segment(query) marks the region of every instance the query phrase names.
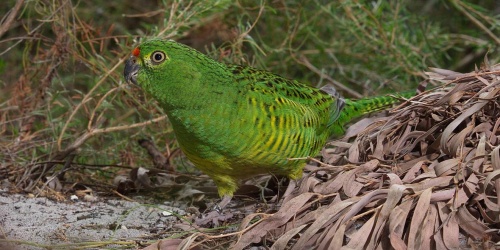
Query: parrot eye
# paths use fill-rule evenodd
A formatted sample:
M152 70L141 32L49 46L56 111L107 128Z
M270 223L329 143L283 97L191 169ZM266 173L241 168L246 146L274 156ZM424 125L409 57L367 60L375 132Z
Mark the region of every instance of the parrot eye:
M164 52L160 51L155 51L153 54L152 52L151 59L154 64L158 64L162 62L166 59L166 56Z

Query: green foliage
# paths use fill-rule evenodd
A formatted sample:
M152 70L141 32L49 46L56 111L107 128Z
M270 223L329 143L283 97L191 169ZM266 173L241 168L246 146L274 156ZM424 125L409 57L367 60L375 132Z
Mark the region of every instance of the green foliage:
M35 0L25 2L10 22L3 22L0 26L5 32L0 34L0 152L0 169L8 166L20 168L47 166L45 174L51 174L62 166L69 155L77 154L72 163L137 166L151 166L149 156L136 143L137 139L150 138L161 148L174 150L178 147L166 118L151 124L145 122L164 115L155 102L123 83L122 75L123 63L139 40L149 37L160 37L181 41L207 53L215 59L226 62L248 64L317 86L332 83L347 97L357 97L410 89L422 80L427 67L438 67L469 72L482 62L485 53L493 63L499 61L498 45L499 21L493 12L495 1L477 1L470 3L456 0L444 1L322 1L318 0L298 1L235 1L221 0L187 1L182 0L153 2L130 1L53 1ZM13 8L17 1L5 1L0 8L6 13ZM27 178L34 174L16 180L31 187Z
M266 8L255 28L250 34L265 51L267 57L259 59L258 66L285 74L289 77L321 85L327 75L353 90L344 94L349 96L356 92L365 95L377 92L392 92L396 90L404 90L415 86L424 76L423 72L429 67L449 68L457 64L459 70L473 70L475 64L480 64L486 52L490 51L490 58L498 62L499 54L497 48L498 44L490 40L487 35L455 10L446 8L437 16L432 9L442 5L428 1L429 8L422 8L422 0L418 4L412 1L373 1L365 4L355 1L287 1L287 5L270 6ZM464 34L453 34L447 30L449 12L456 12L454 16L461 20L458 26L464 30ZM498 30L499 21L488 17L483 8L482 14L485 19L492 24L492 30ZM461 36L470 36L476 39L460 40ZM475 54L467 54L473 49ZM257 16L254 10L251 16Z

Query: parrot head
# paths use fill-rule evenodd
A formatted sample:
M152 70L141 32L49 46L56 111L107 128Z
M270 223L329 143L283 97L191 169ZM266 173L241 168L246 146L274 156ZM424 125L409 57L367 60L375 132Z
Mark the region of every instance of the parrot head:
M126 61L124 71L124 77L127 82L140 86L144 91L151 95L167 109L189 105L193 106L195 101L192 97L208 94L207 89L212 88L211 83L220 83L220 78L213 78L230 74L226 70L225 66L210 59L203 54L187 46L171 40L152 39L142 43L132 51L130 58Z
M199 52L185 45L176 42L172 40L153 39L142 43L132 51L132 55L126 62L124 72L124 77L127 82L133 83L139 85L143 88L150 84L165 84L166 82L179 84L191 79L198 74L205 66L210 64L205 56Z
M167 73L169 69L168 65L172 61L168 54L175 54L176 48L181 45L173 41L155 40L151 40L141 44L132 51L132 55L126 62L124 72L125 81L135 84L141 85L142 81L147 79L143 79L146 75L152 76Z

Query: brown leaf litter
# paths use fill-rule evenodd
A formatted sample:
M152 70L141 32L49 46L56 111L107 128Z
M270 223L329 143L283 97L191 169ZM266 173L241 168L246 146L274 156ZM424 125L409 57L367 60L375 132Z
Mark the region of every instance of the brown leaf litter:
M373 117L364 119L350 126L344 137L333 141L323 149L321 162L315 159L305 169L303 178L289 183L288 188L280 198L275 195L269 202L273 210L257 211L255 204L241 206L242 199L234 199L241 207L226 211L237 215L225 224L238 223L238 230L229 226L218 228L200 228L190 223L199 210L173 223L173 227L181 231L184 239L164 239L149 247L157 249L201 249L225 246L234 249L259 249L263 246L270 249L443 249L470 247L477 249L494 248L499 241L500 205L500 115L500 64L492 66L487 65L471 73L463 74L441 69L431 69L425 82L437 83L442 86L419 94L409 100L405 100L386 117ZM119 192L138 189L156 190L160 187L169 187L170 193L180 194L177 200L187 198L193 203L206 203L207 186L202 183L205 178L170 172L171 167L169 159L154 153L155 164L162 169L134 169L128 176L118 176L115 180ZM54 179L46 185L57 191L58 182ZM264 183L264 179L252 178L253 182ZM166 235L173 233L167 230Z
M441 69L430 69L428 81L437 82L443 86L419 94L396 107L389 117L364 120L350 127L345 138L335 141L323 151L323 163L318 167L308 165L305 171L310 170L300 181L291 183L280 204L279 210L273 214L250 214L243 220L237 233L226 234L226 240L233 237L231 248L240 249L263 244L275 249L445 249L469 246L476 248L492 248L500 239L499 231L500 213L500 116L500 64L492 66L487 65L471 73L463 74ZM194 246L213 238L202 233L188 239Z

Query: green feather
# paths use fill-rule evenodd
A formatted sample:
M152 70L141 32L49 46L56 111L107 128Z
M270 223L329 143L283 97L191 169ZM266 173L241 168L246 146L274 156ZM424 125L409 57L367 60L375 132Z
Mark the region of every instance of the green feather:
M386 108L399 100L388 96L365 99L355 101L344 99L331 87L316 89L294 80L290 80L269 72L249 67L222 64L213 60L193 49L173 41L151 40L143 43L133 52L134 56L127 63L125 69L125 78L139 85L156 100L165 110L172 124L174 132L182 150L195 165L214 180L221 196L233 194L238 186L238 181L259 174L284 175L294 179L301 177L306 157L316 155L324 145L329 137L341 135L346 124L350 121L365 114ZM290 158L304 158L304 160L290 160Z

